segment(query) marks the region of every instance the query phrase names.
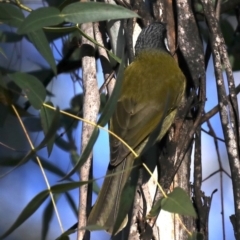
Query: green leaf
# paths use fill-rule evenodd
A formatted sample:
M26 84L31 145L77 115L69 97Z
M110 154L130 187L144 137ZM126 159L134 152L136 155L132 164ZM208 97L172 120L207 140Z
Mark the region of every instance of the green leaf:
M68 236L74 233L79 230L89 230L90 232L98 230L105 230L105 228L101 226L96 225L92 225L84 226L80 228L77 227L77 223L75 224L63 233L57 238L55 239L58 240L66 240L70 238Z
M0 239L4 239L6 237L11 233L23 223L37 210L46 199L48 197L49 193L49 191L47 190L45 190L41 192L32 199L24 209L18 217L14 223L4 234L0 236Z
M56 133L56 132L58 128L58 126L60 115L59 108L57 108L53 117L52 121L44 138L41 142L35 149L35 151L37 151L41 149L47 145L54 135L54 138Z
M46 139L47 137L47 141L45 141L47 145L48 152L48 156L50 156L55 140L57 130L59 125L60 115L59 109L58 109L55 111L46 107L43 104L40 111L40 117L42 126L45 136ZM48 105L53 106L53 104L49 102L47 102Z
M47 234L50 226L50 223L52 219L54 212L53 204L51 200L49 200L47 205L44 210L43 214L42 223L42 235L41 239L46 239ZM56 200L55 196L54 195L54 200Z
M24 19L24 16L21 10L18 8L8 3L0 3L0 21L13 27L19 27Z
M105 105L102 111L102 113L98 121L98 125L105 126L108 122L112 115L115 110L118 98L119 98L121 88L123 79L124 69L124 61L122 61L120 65L116 82L114 89L109 99Z
M112 19L121 19L139 17L136 13L123 7L116 5L102 3L96 2L76 2L78 3L73 3L67 6L62 10L61 15L61 16L65 18L65 21L74 23L78 24L79 23L96 22L101 21Z
M65 176L65 172L64 172L59 168L58 167L56 164L54 164L47 160L42 157L39 157L41 161L42 165L44 169L49 171L50 172L59 176L60 177L61 177ZM33 161L34 163L38 165L37 161Z
M49 194L49 190L45 190L41 192L32 199L24 209L12 226L1 236L0 235L0 239L2 239L6 237L11 233L24 222L37 210L46 199L47 198ZM91 181L84 181L80 182L75 182L59 184L51 187L51 192L56 194L65 192L73 189L78 188L81 186L93 182Z
M83 151L79 159L76 164L70 172L62 179L60 180L62 181L71 176L85 163L89 155L90 154L97 139L99 134L99 129L96 127L95 127L87 145Z
M16 33L8 31L0 31L0 42L4 43L3 42L9 43L16 42L17 42L21 40L22 40L23 36L19 35Z
M69 237L65 235L61 235L58 239L57 237L57 240L69 240L70 238ZM76 232L76 230L72 232L70 231L66 232L66 234L70 235L71 234L75 232Z
M66 191L65 196L67 201L69 206L70 206L76 217L77 219L78 217L78 207L77 207L75 202L71 195L67 192Z
M192 235L188 236L188 240L203 240L204 239L203 234L197 232L193 232Z
M68 191L71 190L78 188L83 185L88 184L93 182L93 180L88 181L74 182L58 184L51 187L51 192L55 194L63 193Z
M60 10L54 7L42 7L44 8L39 8L31 12L27 17L22 23L19 28L18 31L19 34L25 34L34 31L38 30L44 27L57 25L63 22L64 20L60 15Z
M68 152L72 150L72 144L69 142L65 140L59 135L57 135L55 141L56 146L57 146L64 151Z
M154 218L156 215L157 217L161 209L161 202L163 198L162 198L158 200L154 205L150 211L147 216L148 219Z
M2 48L0 46L0 54L3 55L7 60L7 57Z
M80 157L76 150L75 149L70 151L70 156L71 162L74 166L75 165L78 163Z
M1 178L7 175L16 169L20 166L24 164L29 160L35 156L36 155L36 151L34 150L29 151L19 162L18 162L16 166L15 166L6 173L5 173L2 175L0 175L0 179Z
M51 139L56 132L58 127L58 124L55 124L59 121L60 113L58 108L57 108L54 115L52 122L44 138L41 142L35 149L28 152L24 158L20 160L16 166L5 174L4 173L4 177L7 173L8 174L20 166L25 163L36 155L36 152L45 146Z
M42 157L39 157L42 165L44 169L49 171L50 172L59 176L60 177L61 177L65 176L65 172L64 172L54 164L53 164L47 160ZM0 166L8 167L12 167L18 165L20 161L21 162L24 157L25 156L21 156L17 157L2 157L0 162ZM32 162L38 165L37 161L34 161ZM69 180L71 180L70 178Z
M10 74L8 75L10 79L12 79L26 94L33 107L37 109L40 109L43 103L46 96L46 91L44 87L40 81L35 77L26 73L16 72L17 73Z
M28 33L29 40L30 40L39 52L45 59L47 61L54 72L56 74L57 74L57 70L56 65L51 48L50 47L46 37L43 31L44 30L39 29L39 30L32 32Z
M190 216L197 217L195 210L191 201L188 195L184 190L179 187L177 187L171 193L167 195L167 198L162 199L161 204L161 208L166 211L173 213L175 213Z

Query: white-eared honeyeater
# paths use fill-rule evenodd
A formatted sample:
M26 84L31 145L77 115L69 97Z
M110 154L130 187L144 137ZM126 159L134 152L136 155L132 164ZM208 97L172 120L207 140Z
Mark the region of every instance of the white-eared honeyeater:
M166 32L166 26L162 23L153 23L142 30L137 40L135 47L135 60L125 69L123 82L116 108L116 109L110 121L110 129L127 143L131 147L140 154L149 136L159 125L162 122L161 128L157 140L161 140L168 130L173 122L179 105L185 92L185 78L177 63L171 55L165 46ZM93 208L88 219L88 225L98 225L102 226L110 233L112 233L116 218L120 210L119 207L120 197L124 186L131 172L122 170L126 169L130 169L133 165L135 158L128 148L115 138L110 135L110 161L107 174L119 172L119 174L105 178L103 185ZM124 222L118 230L119 232L124 226Z

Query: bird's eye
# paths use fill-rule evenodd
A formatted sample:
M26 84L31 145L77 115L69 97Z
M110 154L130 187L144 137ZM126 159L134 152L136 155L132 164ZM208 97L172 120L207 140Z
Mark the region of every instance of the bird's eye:
M168 41L167 37L164 38L164 43L167 50L170 52Z

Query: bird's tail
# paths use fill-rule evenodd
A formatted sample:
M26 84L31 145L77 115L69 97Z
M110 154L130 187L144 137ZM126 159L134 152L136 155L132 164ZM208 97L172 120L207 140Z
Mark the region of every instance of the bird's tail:
M122 190L130 174L133 163L133 159L128 159L134 157L130 155L116 167L109 167L102 187L99 194L96 202L89 216L87 225L97 225L101 226L105 228L107 232L112 233L115 221L119 211L119 206ZM118 231L124 228L127 222L127 215L121 226Z

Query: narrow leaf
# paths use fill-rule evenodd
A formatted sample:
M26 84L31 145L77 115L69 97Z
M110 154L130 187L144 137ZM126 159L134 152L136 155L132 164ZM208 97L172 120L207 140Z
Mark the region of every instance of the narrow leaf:
M15 166L7 172L1 175L0 174L0 178L1 178L9 174L19 167L20 166L24 164L33 157L35 156L36 152L33 150L29 151L25 156L26 157L24 157L18 162L16 166Z
M42 157L39 157L41 161L42 165L44 169L49 171L50 172L59 176L60 177L61 177L65 176L65 172L64 172L55 164L54 164L47 160ZM36 164L38 164L37 161L32 161ZM70 177L69 180L71 180Z
M46 96L46 91L44 87L40 81L35 77L26 73L16 72L16 73L8 75L10 79L12 79L26 94L33 107L37 109L40 109L43 103Z
M1 236L0 235L0 239L2 239L6 237L11 233L23 223L37 210L46 199L48 197L49 193L49 191L47 190L41 192L32 199L24 209L20 215L18 217L12 226Z
M62 181L71 176L85 163L88 157L91 152L96 141L99 134L99 130L96 126L92 134L86 147L83 151L77 163L71 171L62 179L60 180Z
M45 136L45 138L48 136L47 142L46 139L45 139L46 145L47 143L48 156L50 156L54 143L56 135L57 130L59 125L60 115L59 109L58 108L55 112L47 107L46 108L43 104L40 111L40 117L42 126ZM52 106L53 106L53 104L49 102L47 103Z
M22 23L19 28L18 31L19 34L25 34L34 31L38 30L44 27L57 25L63 22L65 20L60 16L60 12L57 8L53 7L42 7L44 8L39 8L31 12L27 17Z
M116 82L113 92L109 99L105 105L102 111L102 113L98 121L98 125L105 126L108 122L112 115L115 110L118 98L119 98L120 93L123 79L124 69L124 61L122 61L120 65Z
M116 5L102 3L96 2L76 2L78 3L73 3L67 6L62 10L61 14L65 19L65 21L75 23L80 23L95 22L107 20L112 19L121 19L139 17L136 13L126 8Z
M58 124L57 124L59 121L60 115L59 108L57 108L52 121L46 134L44 138L41 142L35 149L35 151L37 151L41 149L47 145L50 140L51 140L54 135L55 137L56 132L58 128Z
M162 209L169 212L174 213L190 216L197 217L195 210L191 201L189 197L186 192L182 189L178 187L177 187L169 194L168 194L167 198L162 199L161 205Z
M74 182L58 184L51 187L51 192L55 194L57 193L57 194L66 192L70 190L72 190L78 188L83 185L87 184L92 183L93 180L88 181Z
M158 215L161 209L161 204L162 198L158 200L154 205L150 211L147 216L148 219L150 219Z
M47 205L45 209L44 209L42 221L42 238L40 239L45 240L49 229L50 223L52 219L54 211L53 204L51 200L49 200ZM55 197L54 198L55 200Z
M2 3L0 3L0 21L13 27L19 27L23 20L24 20L24 16L22 12L19 8L14 6L10 4Z
M19 35L14 32L6 31L0 31L0 41L1 43L5 42L8 43L17 42L21 40L22 40L23 36Z
M67 240L69 239L68 235L70 235L74 233L78 230L77 227L78 227L78 223L76 223L73 225L67 230L59 236L56 240Z
M77 207L75 202L71 195L69 194L71 193L65 192L65 196L69 206L70 206L76 217L77 219L78 217L78 207Z
M30 40L39 52L45 59L47 61L54 72L56 75L57 73L56 64L54 59L52 51L49 45L49 43L43 31L44 30L39 29L39 30L31 32L28 33L29 40Z
M7 57L2 48L0 46L0 54L3 55L7 60Z
M65 140L59 135L57 135L55 141L56 146L57 146L64 151L68 152L72 150L72 144L69 142Z

